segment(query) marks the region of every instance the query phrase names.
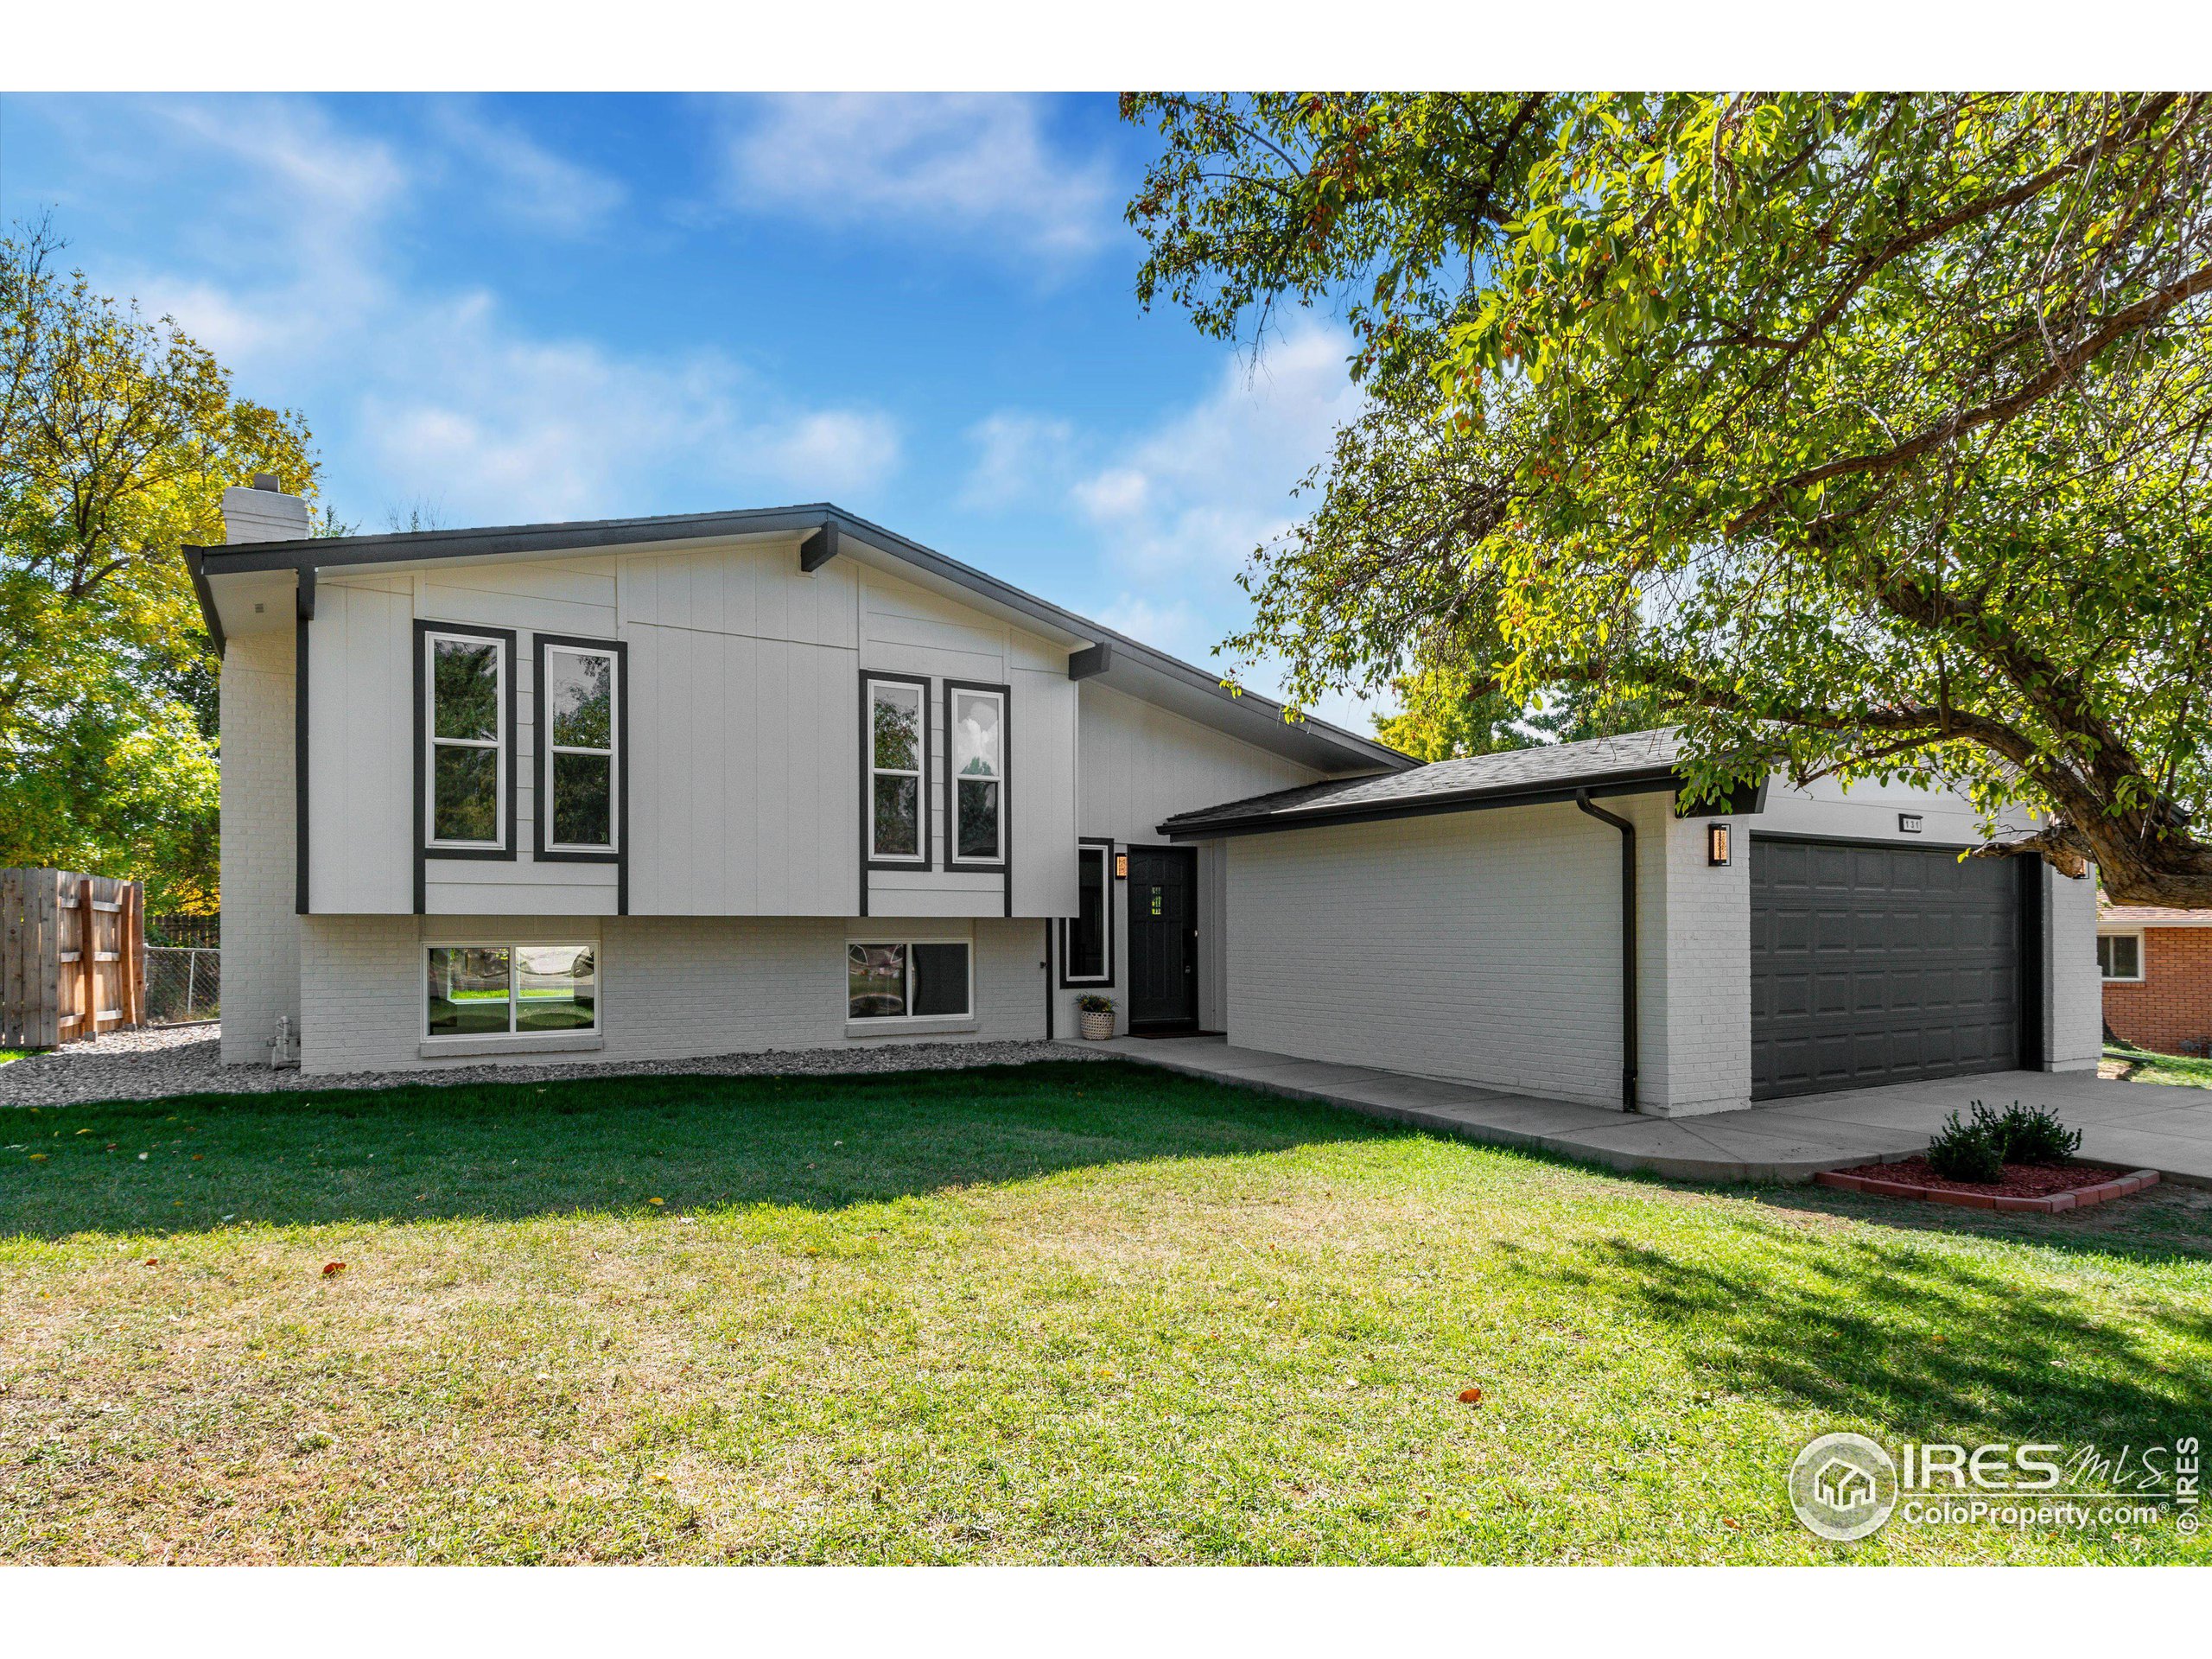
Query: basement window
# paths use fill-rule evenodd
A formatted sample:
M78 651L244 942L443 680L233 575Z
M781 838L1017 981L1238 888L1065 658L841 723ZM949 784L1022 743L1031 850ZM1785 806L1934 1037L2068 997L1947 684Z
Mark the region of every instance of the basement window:
M427 1038L480 1039L507 1035L531 1036L596 1031L599 978L594 944L470 944L426 947L424 1031Z
M2097 940L2097 957L2102 978L2107 981L2139 982L2143 979L2142 938L2139 933L2099 934Z
M968 942L852 942L848 948L848 1020L874 1023L973 1017L971 950Z

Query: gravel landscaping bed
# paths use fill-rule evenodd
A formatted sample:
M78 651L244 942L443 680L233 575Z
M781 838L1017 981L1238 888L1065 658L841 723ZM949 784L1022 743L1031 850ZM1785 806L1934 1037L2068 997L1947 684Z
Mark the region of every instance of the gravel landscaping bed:
M251 1093L336 1088L384 1089L408 1084L514 1082L613 1075L825 1075L1017 1065L1040 1060L1092 1058L1073 1045L1058 1042L887 1044L866 1048L774 1051L659 1061L474 1065L445 1069L302 1077L296 1071L272 1071L264 1065L222 1065L219 1061L219 1028L213 1025L121 1032L0 1065L0 1106L41 1106L112 1100L141 1100L202 1092Z

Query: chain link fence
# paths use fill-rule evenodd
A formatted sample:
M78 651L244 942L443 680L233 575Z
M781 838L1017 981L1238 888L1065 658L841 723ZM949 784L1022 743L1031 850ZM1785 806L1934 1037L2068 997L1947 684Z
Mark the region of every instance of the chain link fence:
M220 949L150 945L145 947L145 1020L151 1026L168 1026L213 1021L220 1018Z

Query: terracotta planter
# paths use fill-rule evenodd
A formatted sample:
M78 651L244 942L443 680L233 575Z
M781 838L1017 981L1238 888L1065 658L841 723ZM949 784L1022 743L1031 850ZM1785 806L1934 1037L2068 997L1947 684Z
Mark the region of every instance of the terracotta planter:
M1081 1012L1080 1016L1080 1032L1083 1038L1088 1040L1101 1040L1111 1038L1114 1033L1114 1014L1110 1010L1100 1012Z

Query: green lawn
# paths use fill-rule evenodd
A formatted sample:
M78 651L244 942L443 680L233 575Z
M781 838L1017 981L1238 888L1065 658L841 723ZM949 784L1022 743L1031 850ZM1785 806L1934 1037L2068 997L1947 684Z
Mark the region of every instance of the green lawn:
M2121 1046L2107 1045L2103 1051L2104 1065L2101 1069L2104 1075L2128 1081L2212 1088L2212 1059L2154 1053Z
M1702 1561L2205 1559L2168 1526L2111 1533L1890 1528L1857 1546L1818 1541L1790 1517L1782 1478L1806 1440L1836 1427L1897 1438L2148 1443L2202 1429L2212 1385L2212 1195L2172 1187L2076 1217L2001 1218L1806 1189L1705 1191L1583 1171L1116 1063L817 1080L663 1078L221 1098L0 1113L0 1559L16 1560Z

